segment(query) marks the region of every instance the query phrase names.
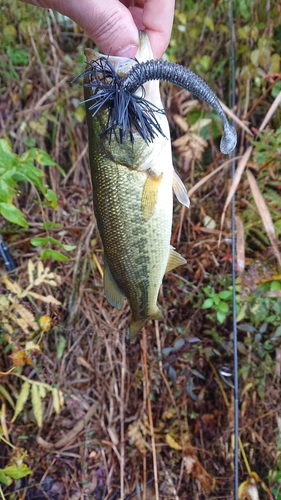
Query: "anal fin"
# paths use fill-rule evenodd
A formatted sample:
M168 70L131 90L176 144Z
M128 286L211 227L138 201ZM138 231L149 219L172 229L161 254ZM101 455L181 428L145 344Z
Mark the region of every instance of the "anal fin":
M105 257L104 274L104 289L107 300L111 305L117 309L121 309L124 301L124 295L121 291L116 283L114 278L111 272Z
M186 260L178 253L176 252L172 246L170 248L170 252L168 261L165 272L166 273L170 271L180 265L186 264Z
M190 205L190 201L187 194L187 191L183 183L175 171L174 170L173 177L173 189L179 202L186 206L188 209Z

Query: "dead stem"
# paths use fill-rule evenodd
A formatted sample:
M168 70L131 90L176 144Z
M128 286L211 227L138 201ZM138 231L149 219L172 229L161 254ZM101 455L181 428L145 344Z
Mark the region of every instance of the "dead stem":
M122 356L121 379L121 393L120 422L121 432L120 455L120 487L121 499L125 498L124 497L124 483L125 461L125 440L124 425L125 413L124 409L125 393L125 387L126 365L126 353L125 334L123 330L122 337Z

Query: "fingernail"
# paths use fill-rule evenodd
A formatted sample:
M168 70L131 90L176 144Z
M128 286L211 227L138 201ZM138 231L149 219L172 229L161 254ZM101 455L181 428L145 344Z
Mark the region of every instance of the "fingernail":
M116 57L117 56L121 57L134 58L137 52L138 48L136 45L130 45L116 53Z

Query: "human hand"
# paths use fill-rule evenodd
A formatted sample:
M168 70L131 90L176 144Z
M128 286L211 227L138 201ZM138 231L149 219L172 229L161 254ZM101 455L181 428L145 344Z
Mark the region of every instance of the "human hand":
M21 0L28 3L45 8L51 8L70 18L75 22L89 35L104 54L108 54L129 57L135 57L139 43L139 39L138 30L145 30L149 37L153 53L155 58L160 58L166 50L169 42L173 21L175 0L71 0Z

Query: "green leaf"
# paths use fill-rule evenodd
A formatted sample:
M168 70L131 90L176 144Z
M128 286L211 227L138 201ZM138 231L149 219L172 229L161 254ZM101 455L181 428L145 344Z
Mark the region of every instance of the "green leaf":
M4 218L13 223L19 225L23 227L29 227L27 221L21 211L18 209L13 205L9 203L0 202L0 213Z
M274 291L279 290L281 289L281 282L279 281L272 281L272 283L270 285L270 291Z
M38 148L32 148L22 154L21 157L21 161L25 162L27 160L34 160L44 166L58 166L56 162L54 162L48 154L48 153Z
M210 298L209 298L205 300L202 306L202 309L207 309L212 307L213 305L213 300Z
M59 261L66 262L70 260L69 257L66 256L55 250L49 249L44 249L41 253L41 258L44 259L53 259Z
M218 310L223 313L226 314L229 312L229 307L227 303L223 301L220 301L218 305Z
M59 223L49 222L45 222L44 224L43 222L42 228L45 230L47 230L51 228L56 228L61 227L61 224Z
M0 178L0 201L8 203L12 203L14 194L14 190L3 178Z
M26 464L22 463L23 464L19 465L16 464L8 466L1 470L6 474L6 475L13 479L19 479L24 477L32 473L32 472Z
M218 295L219 294L215 294L213 297L213 299L212 299L215 305L218 306L219 302L220 304L220 299Z
M232 290L225 290L221 291L218 295L221 299L226 300L230 300L232 297Z
M4 386L0 385L0 392L7 400L13 409L15 409L15 405L14 402L9 393Z
M222 324L226 318L226 314L221 311L218 311L217 314L217 318L219 323Z
M13 152L12 151L11 143L4 139L0 139L0 156L2 152L3 153L6 153L4 154L9 155L13 157L15 156Z
M63 244L56 239L52 237L39 237L37 238L32 238L30 241L33 246L37 247L42 246L48 243L49 243L60 246L62 248L67 251L71 251L75 249L77 247L74 245L67 245Z
M61 359L63 355L66 345L66 340L64 336L62 335L60 335L59 340L57 347L56 356L57 354L57 359Z
M28 398L30 387L30 383L26 381L22 385L20 393L17 399L14 416L13 417L11 421L13 423L16 419L23 409Z
M58 206L57 196L56 196L55 192L48 188L45 194L45 198L51 203L52 208L56 209Z
M5 469L0 469L0 482L1 482L6 485L8 486L12 483L12 479L9 477L5 475L4 470Z
M66 251L71 251L75 249L76 249L76 245L71 245L61 244L61 247Z
M38 425L40 427L42 426L43 418L43 410L42 401L39 390L38 386L36 384L32 384L31 394L32 400L32 405L35 418Z
M208 287L204 287L203 290L205 294L209 297L213 297L215 294L215 290L210 286L206 286Z

